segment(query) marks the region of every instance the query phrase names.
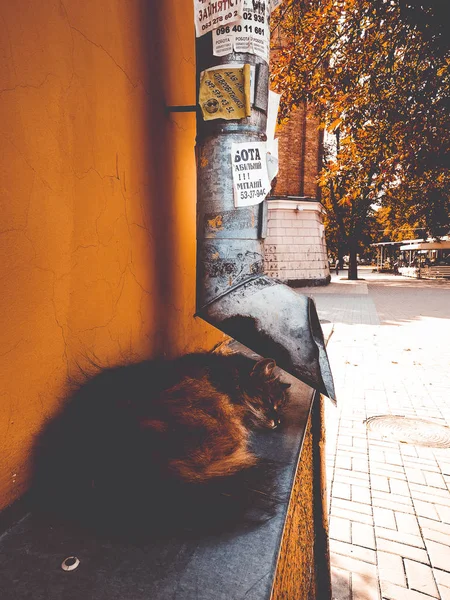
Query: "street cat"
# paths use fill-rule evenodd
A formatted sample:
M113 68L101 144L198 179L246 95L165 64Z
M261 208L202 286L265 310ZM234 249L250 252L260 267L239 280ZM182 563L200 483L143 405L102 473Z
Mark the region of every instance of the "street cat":
M265 462L258 459L250 448L252 428L276 429L280 424L289 385L280 381L275 362L270 359L256 361L239 354L226 355L200 353L186 355L174 360L156 359L103 370L75 387L60 413L45 426L36 443L33 494L36 506L44 511L106 529L144 531L148 529L220 529L242 519L257 521L269 517L276 503L271 488L273 478Z

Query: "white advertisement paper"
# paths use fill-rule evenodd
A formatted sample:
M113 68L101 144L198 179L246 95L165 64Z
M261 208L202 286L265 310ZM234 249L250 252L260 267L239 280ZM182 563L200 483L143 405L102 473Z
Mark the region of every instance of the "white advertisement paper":
M278 173L279 164L278 153L278 139L275 138L277 119L281 95L269 90L268 106L266 132L267 142L266 141L267 153L267 166L270 183Z
M268 64L269 60L270 40L269 15L269 0L243 0L243 8L242 17L230 25L224 24L217 27L213 32L213 53L217 56L222 56L228 54L233 51L250 53L262 57Z
M233 181L234 198L236 207L255 205L263 201L270 190L270 183L267 169L266 150L266 142L244 142L244 143L232 143L232 159Z
M194 8L195 20L196 36L200 37L209 32L219 27L226 27L241 17L243 13L243 0L194 0Z
M271 12L275 10L282 2L282 0L270 0L270 4Z
M267 142L267 166L269 181L271 182L277 176L279 168L278 149L278 138Z
M281 95L269 90L268 104L267 119L266 132L267 140L273 140L275 136L277 120Z

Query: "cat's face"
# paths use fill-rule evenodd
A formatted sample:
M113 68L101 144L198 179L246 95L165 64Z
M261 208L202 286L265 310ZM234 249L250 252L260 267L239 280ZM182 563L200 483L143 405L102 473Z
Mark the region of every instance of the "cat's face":
M250 384L245 397L245 403L248 409L248 415L251 422L258 427L272 429L276 429L281 423L281 419L282 413L287 401L287 390L290 386L290 384L282 382L276 374L276 364L274 360L270 359L263 359L255 365L250 375Z

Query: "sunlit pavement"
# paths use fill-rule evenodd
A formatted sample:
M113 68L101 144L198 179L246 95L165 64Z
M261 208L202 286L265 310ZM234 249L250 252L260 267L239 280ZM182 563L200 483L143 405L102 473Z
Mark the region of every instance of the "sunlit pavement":
M358 273L365 281L347 282L347 271L333 276L330 286L297 290L314 297L325 330L332 333L328 343L328 352L334 376L338 400L338 409L327 403L327 436L328 490L330 497L330 540L333 586L333 596L336 600L359 599L423 600L429 597L450 600L450 449L420 446L396 441L368 431L364 420L374 415L395 415L421 418L450 427L450 282L415 280L397 276L372 273L372 269L362 268Z

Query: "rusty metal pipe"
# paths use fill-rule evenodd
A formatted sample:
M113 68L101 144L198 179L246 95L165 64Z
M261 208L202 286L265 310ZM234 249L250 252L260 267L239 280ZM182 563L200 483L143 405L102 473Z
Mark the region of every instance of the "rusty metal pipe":
M197 116L197 315L261 355L274 358L280 367L335 401L334 386L321 328L313 300L297 293L287 286L264 275L264 256L261 235L261 205L234 208L231 149L233 142L262 141L266 139L266 104L261 99L261 89L268 97L269 69L264 60L254 55L233 53L221 58L213 56L211 34L197 39L197 85L201 70L223 63L252 64L256 69L256 85L260 108L252 107L252 115L239 121L214 120L205 122L199 110Z

